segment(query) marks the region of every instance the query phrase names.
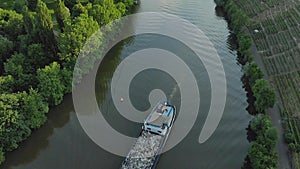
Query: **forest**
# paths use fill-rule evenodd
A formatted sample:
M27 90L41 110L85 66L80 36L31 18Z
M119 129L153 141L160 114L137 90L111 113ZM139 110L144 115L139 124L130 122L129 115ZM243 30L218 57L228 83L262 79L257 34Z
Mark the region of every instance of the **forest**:
M72 79L74 66L81 49L89 37L99 30L102 26L131 12L134 2L133 0L88 0L83 1L75 0L57 0L49 2L40 0L27 0L23 1L14 1L14 3L3 3L0 9L0 165L5 159L5 152L12 151L18 147L19 143L29 137L32 131L39 128L48 120L46 115L50 108L61 103L64 95L71 92L72 88Z

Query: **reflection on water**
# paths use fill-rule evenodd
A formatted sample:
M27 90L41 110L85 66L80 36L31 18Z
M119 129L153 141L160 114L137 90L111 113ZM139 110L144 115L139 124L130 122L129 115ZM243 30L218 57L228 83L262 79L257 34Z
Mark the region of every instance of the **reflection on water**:
M214 45L223 63L227 80L227 97L225 110L221 121L216 131L208 141L202 144L197 141L210 105L210 85L207 73L201 61L185 46L179 42L169 38L151 34L141 35L129 38L121 42L112 49L103 60L98 71L96 82L96 95L99 106L108 122L118 131L129 136L137 136L140 131L141 124L130 122L119 114L113 104L110 92L111 79L115 70L121 61L133 52L145 48L161 48L172 52L181 58L190 67L196 78L199 88L201 100L199 114L192 129L185 139L173 149L162 155L158 165L158 169L169 168L179 169L184 168L196 169L200 168L215 169L221 169L228 168L233 169L241 167L248 147L246 127L250 118L245 109L247 105L247 99L240 80L242 76L241 67L236 60L236 46L234 37L229 30L222 10L216 8L212 0L142 0L138 12L162 11L180 16L196 25L207 35ZM123 158L112 154L102 149L92 142L82 129L74 113L71 95L67 95L61 105L51 109L48 115L49 119L43 127L33 133L31 137L19 146L21 147L13 152L7 154L7 160L0 168L7 169L78 169L119 168ZM149 108L148 97L150 90L157 88L162 89L173 103L180 108L180 90L176 90L176 85L173 79L166 74L155 70L148 70L140 73L134 78L130 86L130 97L134 106L141 111ZM134 29L134 25L127 29Z
M48 121L44 125L44 126L37 130L33 132L31 136L27 140L20 144L20 147L14 151L6 154L6 161L2 166L1 164L0 168L7 169L13 168L10 166L17 166L32 162L39 156L40 152L47 148L49 145L49 139L55 132L54 130L64 127L66 123L70 122L70 114L73 110L72 100L71 99L71 95L66 95L64 98L64 102L58 106L52 108L48 114Z

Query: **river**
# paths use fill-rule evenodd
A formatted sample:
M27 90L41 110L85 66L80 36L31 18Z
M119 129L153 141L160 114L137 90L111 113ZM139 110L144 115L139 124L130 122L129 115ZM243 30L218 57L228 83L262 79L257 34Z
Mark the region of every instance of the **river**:
M195 75L201 95L200 111L195 124L185 139L172 149L161 156L157 169L169 168L176 169L205 169L239 169L242 165L249 146L246 128L251 118L246 111L247 100L241 79L242 75L241 66L237 60L237 54L233 37L221 10L216 10L213 0L141 0L140 6L135 9L139 12L164 12L177 15L191 22L201 29L212 42L221 58L225 70L227 82L227 97L225 110L219 126L210 139L202 144L198 143L199 134L206 118L210 103L210 95L208 75L200 61L192 57L184 59ZM36 131L14 151L6 154L6 161L0 168L5 169L117 169L124 158L110 153L102 149L90 140L81 127L74 111L71 95L65 95L62 104L51 109L48 115L48 120L45 125ZM96 94L100 109L106 110L104 115L107 120L118 119L119 115L111 104L110 87L111 79L118 64L132 52L149 47L156 47L166 49L184 55L188 55L188 50L182 45L172 42L168 38L155 35L145 35L132 37L115 46L107 55L103 61L98 71L96 83ZM142 111L150 106L144 101L153 88L161 88L168 96L172 96L171 100L175 105L179 102L176 98L181 94L177 91L173 91L172 86L176 85L173 79L166 74L153 70L149 70L137 75L130 87L130 97L134 105ZM121 132L131 136L138 136L142 124L120 121L111 122ZM165 81L154 81L151 76Z

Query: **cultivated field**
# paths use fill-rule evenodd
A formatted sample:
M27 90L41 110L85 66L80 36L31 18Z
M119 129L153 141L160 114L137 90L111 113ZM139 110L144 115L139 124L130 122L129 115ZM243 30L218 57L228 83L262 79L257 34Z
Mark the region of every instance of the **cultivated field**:
M300 89L300 0L235 0L235 2L251 19L251 23L248 27L259 53L262 58L270 80L273 85L277 90L277 99L281 110L284 127L290 139L287 139L289 143L289 147L291 151L292 162L293 168L300 168Z

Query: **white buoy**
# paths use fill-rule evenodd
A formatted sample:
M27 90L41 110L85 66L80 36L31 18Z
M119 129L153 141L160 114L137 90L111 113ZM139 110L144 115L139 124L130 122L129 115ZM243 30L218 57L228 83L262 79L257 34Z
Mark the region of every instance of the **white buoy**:
M121 96L120 101L123 102L124 100L123 96L122 98Z

